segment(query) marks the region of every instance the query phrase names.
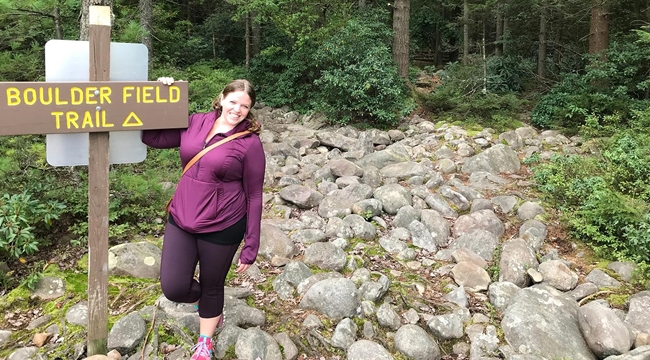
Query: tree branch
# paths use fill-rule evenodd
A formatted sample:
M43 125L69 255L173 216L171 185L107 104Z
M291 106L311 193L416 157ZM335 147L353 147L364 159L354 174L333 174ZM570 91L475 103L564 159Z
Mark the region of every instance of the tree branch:
M51 14L49 14L32 10L26 9L17 8L12 10L20 11L27 14L32 15L44 16L45 17L53 18L55 17ZM15 14L8 14L11 15L23 15L21 14L17 14L13 13Z

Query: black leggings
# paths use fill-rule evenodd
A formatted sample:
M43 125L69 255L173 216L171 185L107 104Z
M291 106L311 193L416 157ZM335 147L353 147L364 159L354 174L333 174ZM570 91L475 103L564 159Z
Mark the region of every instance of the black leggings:
M172 301L182 303L193 303L200 300L199 314L200 318L213 318L218 316L223 312L224 302L224 282L239 244L227 245L221 245L198 239L196 234L191 234L167 222L165 230L162 254L160 275L162 291L166 298ZM199 281L194 280L193 276L197 263L199 264Z

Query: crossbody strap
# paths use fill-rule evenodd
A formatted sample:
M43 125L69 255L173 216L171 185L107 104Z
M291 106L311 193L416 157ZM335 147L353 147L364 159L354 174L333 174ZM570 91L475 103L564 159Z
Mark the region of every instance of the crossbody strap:
M225 138L219 141L218 142L207 147L194 156L186 165L183 170L182 176L204 155L208 152L217 147L223 144L236 138L250 133L251 132L247 130L242 132L236 133Z

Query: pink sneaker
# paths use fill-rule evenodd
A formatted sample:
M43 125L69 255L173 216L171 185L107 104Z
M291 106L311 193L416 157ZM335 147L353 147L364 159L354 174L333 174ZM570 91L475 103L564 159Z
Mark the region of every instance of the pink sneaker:
M211 339L201 337L197 343L197 344L192 347L189 351L195 351L190 360L212 360L212 348L213 348Z

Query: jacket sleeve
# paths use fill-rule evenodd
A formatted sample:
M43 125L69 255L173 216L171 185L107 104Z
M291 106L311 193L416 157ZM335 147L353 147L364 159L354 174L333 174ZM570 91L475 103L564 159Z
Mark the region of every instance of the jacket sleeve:
M179 147L181 142L181 134L187 129L158 129L154 130L143 130L141 135L141 139L143 143L151 147L156 148L172 148ZM192 121L193 115L188 118L188 126Z
M250 264L254 263L258 253L260 242L260 235L262 208L262 201L263 189L266 161L264 151L260 140L257 135L253 135L255 139L249 148L244 158L243 185L247 200L247 221L246 234L244 240L245 243L240 256L241 263L246 264Z

